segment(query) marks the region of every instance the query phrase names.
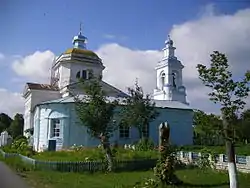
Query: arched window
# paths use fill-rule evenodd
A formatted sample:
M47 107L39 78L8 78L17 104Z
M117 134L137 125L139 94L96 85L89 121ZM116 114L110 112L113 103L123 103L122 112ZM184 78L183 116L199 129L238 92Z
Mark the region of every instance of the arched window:
M172 74L173 87L177 88L176 87L176 81L177 75L174 71Z
M80 79L81 75L81 72L79 70L76 75L76 78L79 79Z
M87 79L87 71L86 70L82 70L82 79Z
M161 84L162 90L165 84L165 73L162 73L161 76Z

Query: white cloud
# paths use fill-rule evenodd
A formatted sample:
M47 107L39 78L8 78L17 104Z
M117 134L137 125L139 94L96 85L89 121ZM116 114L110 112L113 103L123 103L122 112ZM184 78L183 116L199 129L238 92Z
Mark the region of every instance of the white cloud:
M192 106L210 112L218 112L218 107L208 100L207 94L208 90L201 83L198 78L198 74L195 67L199 63L209 65L209 55L214 50L218 50L224 53L228 56L229 62L234 74L237 77L241 77L245 70L249 69L250 49L250 18L250 9L241 10L232 15L222 15L214 14L213 6L207 6L205 12L197 19L173 26L170 33L177 48L176 53L178 57L185 66L183 74L184 83L187 88L188 99ZM112 43L103 45L96 51L103 60L105 66L104 77L105 80L123 90L134 84L136 78L139 78L139 82L143 87L146 92L152 92L156 84L156 74L154 68L156 64L161 58L162 55L160 51L150 50L144 51L134 50ZM36 52L23 58L20 58L14 62L12 68L20 76L28 77L32 82L33 80L44 81L49 77L49 69L55 54L49 51L44 52ZM164 45L164 38L161 43Z
M33 54L31 54L25 57L18 58L13 62L12 67L15 72L20 76L23 76L34 81L47 82L49 79L51 67L52 62L55 56L54 55L51 51L48 50L43 52L37 51Z
M104 34L103 37L107 39L115 39L117 37L115 35L109 34Z
M216 106L208 100L207 94L208 90L201 83L198 78L198 73L195 66L199 63L207 65L209 64L209 56L215 49L227 55L231 69L236 77L240 77L246 69L249 69L250 49L250 19L250 9L241 10L232 15L213 15L213 6L211 6L206 8L206 13L202 15L199 19L187 22L173 27L170 33L174 41L177 48L176 53L179 58L185 66L183 76L185 85L187 86L188 98L193 107L202 109L209 112L218 112L218 106ZM155 74L154 67L160 58L160 52L156 51L136 51L114 44L109 44L107 45L101 46L97 53L102 57L107 68L104 78L111 83L122 89L126 86L130 86L134 81L138 76L140 84L144 87L147 92L151 92L155 86Z
M12 117L17 113L23 113L24 109L24 101L20 93L14 93L2 88L0 88L0 98L1 96L0 105L0 110L1 114L2 112L7 114Z
M117 87L125 91L127 86L133 86L134 83L137 77L140 83L144 86L145 90L148 91L153 90L156 80L151 78L155 75L154 71L154 67L156 63L161 57L161 53L157 51L137 51L129 49L130 48L123 47L117 44L113 43L114 44L109 44L101 46L97 52L103 60L106 67L104 71L104 79L108 82L112 83Z
M128 39L128 37L126 36L118 36L111 34L105 34L104 33L103 38L111 40L117 39L115 40L122 40L123 41Z

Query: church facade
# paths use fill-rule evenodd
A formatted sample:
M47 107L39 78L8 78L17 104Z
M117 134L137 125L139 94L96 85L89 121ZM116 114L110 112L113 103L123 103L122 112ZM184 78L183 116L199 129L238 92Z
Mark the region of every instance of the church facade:
M31 83L26 83L23 94L25 101L24 124L24 135L27 135L26 131L33 128L33 146L36 151L41 151L47 149L50 140L56 140L56 150L70 147L74 145L95 146L99 145L99 140L93 138L87 133L87 129L79 121L75 111L74 100L69 91L74 91L74 94L81 96L86 95L82 89L79 89L78 80L80 78L88 80L94 77L102 78L102 72L105 68L102 61L97 54L91 51L86 48L86 38L80 30L78 35L73 38L73 47L68 49L54 60L51 71L51 80L50 84ZM144 129L144 136L151 138L157 145L159 134L158 127L163 122L169 122L171 130L171 142L178 145L188 145L192 144L193 132L192 126L193 122L193 111L186 100L186 90L182 83L182 70L184 67L174 54L175 48L173 45L173 41L169 38L165 43L163 50L163 57L156 67L157 81L153 96L153 100L160 115ZM122 127L116 131L110 139L111 144L115 142L120 145L127 144L132 144L139 140L139 134L135 128L128 128ZM101 79L102 88L106 93L109 100L126 97L127 94L107 83Z

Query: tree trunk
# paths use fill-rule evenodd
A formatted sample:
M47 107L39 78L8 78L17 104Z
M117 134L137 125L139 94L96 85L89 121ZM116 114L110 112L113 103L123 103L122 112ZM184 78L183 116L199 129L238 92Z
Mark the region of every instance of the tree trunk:
M108 164L108 169L106 169L110 172L113 171L113 159L111 149L109 143L108 146L103 145L104 148L106 153L106 157Z
M108 165L108 169L107 169L110 173L113 169L113 159L112 152L110 146L109 139L105 136L101 136L101 141L103 148L105 152L106 157Z
M228 159L228 169L230 185L230 188L238 188L237 174L237 170L235 160L235 153L233 141L232 134L230 134L230 128L229 126L227 117L224 114L223 116L223 123L225 138L227 155Z
M143 130L141 126L140 125L138 129L139 133L139 139L142 140L143 138Z

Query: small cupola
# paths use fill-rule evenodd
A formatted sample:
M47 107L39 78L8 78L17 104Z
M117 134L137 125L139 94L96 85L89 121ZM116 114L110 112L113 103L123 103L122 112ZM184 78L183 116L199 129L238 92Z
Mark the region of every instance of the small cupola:
M74 48L81 49L86 49L87 37L86 38L83 34L82 36L82 24L80 24L80 30L78 34L79 35L74 36L72 43L73 43L74 47Z

